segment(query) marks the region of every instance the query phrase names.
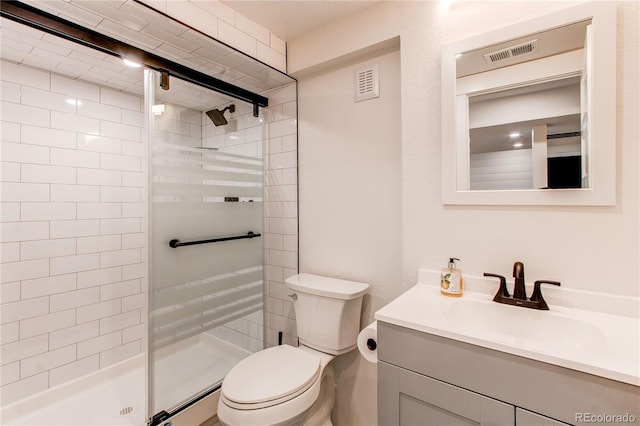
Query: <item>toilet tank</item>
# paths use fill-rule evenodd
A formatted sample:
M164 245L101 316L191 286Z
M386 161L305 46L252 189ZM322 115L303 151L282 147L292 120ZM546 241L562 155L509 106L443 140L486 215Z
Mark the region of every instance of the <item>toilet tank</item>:
M336 355L345 353L355 348L359 331L361 311L363 297L369 288L369 284L303 273L292 276L286 279L286 284L295 293L294 306L296 317L297 331L300 343L323 352Z

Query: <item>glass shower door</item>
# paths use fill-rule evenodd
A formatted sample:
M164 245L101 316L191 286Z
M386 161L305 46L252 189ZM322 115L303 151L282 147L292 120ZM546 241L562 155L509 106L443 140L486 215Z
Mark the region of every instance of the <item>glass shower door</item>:
M170 90L159 90L159 74L149 71L146 84L153 104L148 105L150 126L150 190L149 377L149 415L153 416L164 411L170 413L218 386L230 368L243 358L263 347L263 244L261 235L263 227L263 128L261 119L253 117L252 106L187 82L171 77Z

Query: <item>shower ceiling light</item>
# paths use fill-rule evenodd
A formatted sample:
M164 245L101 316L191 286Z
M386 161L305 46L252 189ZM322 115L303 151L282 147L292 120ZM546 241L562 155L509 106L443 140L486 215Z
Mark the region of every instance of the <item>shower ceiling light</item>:
M129 59L123 58L123 63L128 66L134 68L139 68L143 65L139 63L131 60Z
M521 134L518 132L513 132L509 134L509 137L513 139L514 138L516 138L520 136Z

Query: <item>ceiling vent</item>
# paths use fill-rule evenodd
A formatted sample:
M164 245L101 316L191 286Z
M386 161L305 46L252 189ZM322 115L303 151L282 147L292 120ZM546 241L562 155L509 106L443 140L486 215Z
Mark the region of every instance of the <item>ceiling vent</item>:
M355 102L359 102L365 100L379 97L379 79L378 64L364 68L357 69L355 73Z
M534 53L537 51L537 47L538 43L537 39L528 42L513 46L493 52L484 55L485 60L488 64L492 64L503 61L513 58Z

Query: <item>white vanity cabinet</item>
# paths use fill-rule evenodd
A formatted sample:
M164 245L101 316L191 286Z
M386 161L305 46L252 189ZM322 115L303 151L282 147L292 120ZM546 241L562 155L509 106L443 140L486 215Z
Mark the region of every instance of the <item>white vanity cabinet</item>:
M576 424L579 413L629 415L640 418L640 392L637 386L482 347L379 321L378 326L378 424L383 426L396 425L422 426L429 425L519 425L532 426Z

